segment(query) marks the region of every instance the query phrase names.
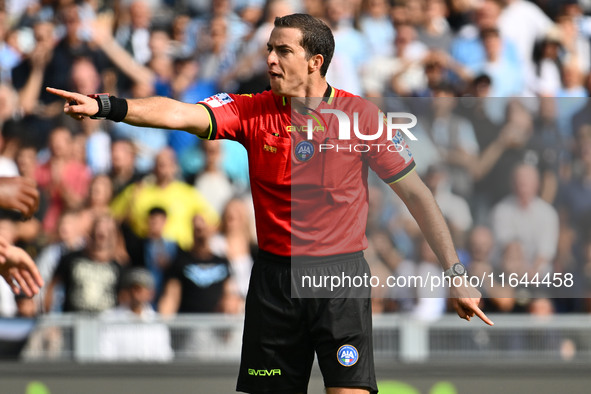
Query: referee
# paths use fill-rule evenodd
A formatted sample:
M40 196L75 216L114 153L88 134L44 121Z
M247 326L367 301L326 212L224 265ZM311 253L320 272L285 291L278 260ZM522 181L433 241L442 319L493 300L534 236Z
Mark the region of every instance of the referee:
M254 95L217 94L195 105L160 97L127 100L102 94L90 97L47 87L48 91L67 100L63 111L78 120L84 117L103 118L139 126L184 130L206 139L231 139L240 142L248 150L250 175L260 253L253 268L247 297L241 361L237 391L252 393L306 393L315 353L329 394L377 393L372 348L370 288L360 295L345 291L333 297L312 297L293 285L293 274L362 275L370 272L361 252L368 245L364 235L367 218L367 171L370 167L389 185L408 207L447 273L462 272L448 229L432 195L415 172L412 156L398 133L394 139L398 149L356 153L320 152L321 143L331 140L321 132L330 132L335 116L319 116L334 102L360 103L361 99L329 85L325 78L334 50L334 39L330 29L320 20L305 14L293 14L276 19L268 44L267 61L271 90ZM451 287L453 305L460 317L468 320L475 315L488 324L493 324L478 307L480 296L463 287ZM303 131L306 124L318 130L311 141ZM360 119L372 122L372 117L363 115L369 106L365 104L360 106ZM376 144L387 148L395 143L383 137ZM377 130L374 123L366 130Z

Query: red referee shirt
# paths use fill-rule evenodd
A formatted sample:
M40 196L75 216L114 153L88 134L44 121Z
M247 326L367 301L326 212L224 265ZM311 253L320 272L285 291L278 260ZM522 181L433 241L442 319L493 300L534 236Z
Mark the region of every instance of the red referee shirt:
M239 142L248 150L250 179L254 205L259 249L285 256L295 255L323 256L360 251L368 247L365 233L368 210L368 191L367 182L368 168L372 168L387 184L397 182L414 169L414 161L399 130L392 141L387 139L385 125L380 139L370 141L358 139L351 129L351 140L339 140L337 115L322 113L322 109L338 109L351 115L351 127L353 127L353 112L359 112L359 130L365 135L375 134L380 121L377 107L361 98L329 86L326 97L318 107L306 114L299 114L292 110L288 99L274 94L270 91L254 95L217 94L199 103L205 107L210 115L211 132L208 139L231 139ZM312 119L314 129L313 138L309 140L305 131L308 119Z

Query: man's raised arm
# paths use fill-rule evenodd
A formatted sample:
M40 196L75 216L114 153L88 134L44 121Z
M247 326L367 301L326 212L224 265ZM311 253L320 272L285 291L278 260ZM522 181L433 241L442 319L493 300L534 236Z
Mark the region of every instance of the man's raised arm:
M209 134L210 120L207 110L201 105L183 103L170 98L160 97L145 98L124 100L115 98L110 100L112 107L109 111L117 116L113 118L107 115L107 119L115 120L138 126L178 130L183 130L204 138ZM47 87L47 91L65 99L64 112L74 118L79 119L98 115L100 109L97 99L73 92Z

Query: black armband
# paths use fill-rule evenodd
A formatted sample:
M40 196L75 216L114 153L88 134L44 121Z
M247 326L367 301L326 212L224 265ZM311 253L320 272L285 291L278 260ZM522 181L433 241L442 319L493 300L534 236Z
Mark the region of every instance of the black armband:
M126 117L128 109L127 100L113 96L111 96L107 93L89 95L89 97L93 98L97 101L99 109L97 113L89 118L93 119L107 119L118 122L122 121Z

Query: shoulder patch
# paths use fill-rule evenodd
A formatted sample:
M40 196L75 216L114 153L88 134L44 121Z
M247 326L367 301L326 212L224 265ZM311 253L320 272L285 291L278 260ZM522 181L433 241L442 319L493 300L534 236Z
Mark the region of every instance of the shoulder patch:
M233 99L226 93L219 93L215 95L208 98L204 100L204 103L208 104L210 107L214 108L222 106L229 103L233 101Z

